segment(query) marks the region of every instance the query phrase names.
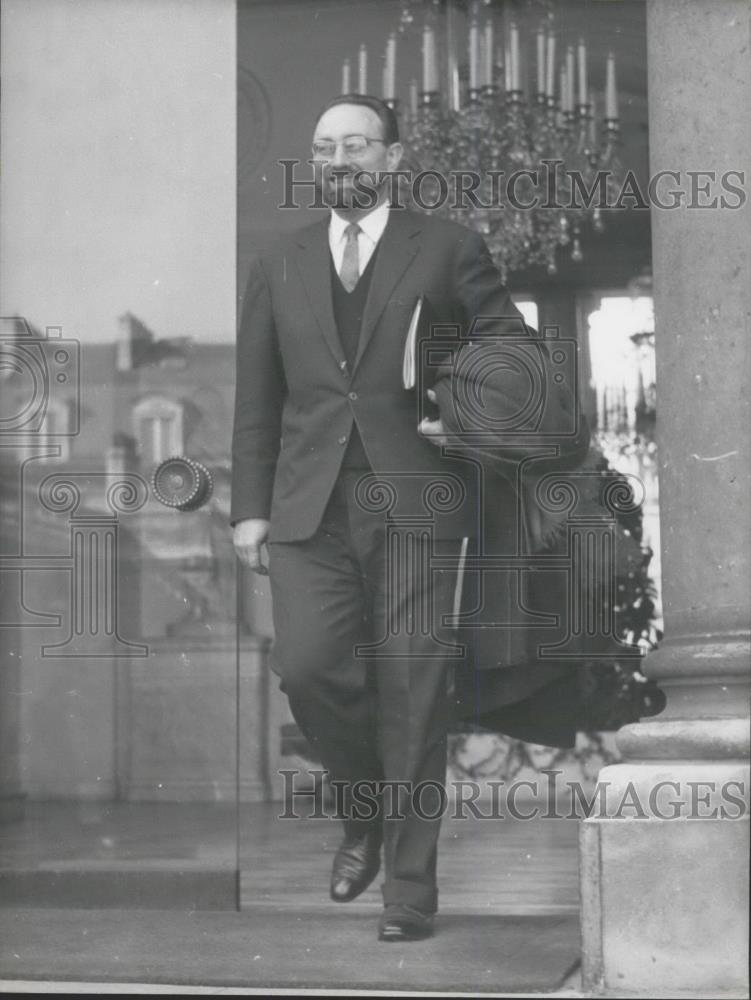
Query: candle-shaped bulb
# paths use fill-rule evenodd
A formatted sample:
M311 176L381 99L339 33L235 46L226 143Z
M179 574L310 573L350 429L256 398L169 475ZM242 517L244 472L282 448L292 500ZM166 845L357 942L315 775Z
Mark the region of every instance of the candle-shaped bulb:
M409 87L409 103L410 113L414 118L417 114L418 108L418 87L417 80L411 79Z
M555 35L551 32L547 37L547 57L546 80L546 95L551 98L555 96L555 56L556 40Z
M384 100L394 100L396 96L396 35L392 32L389 36L387 43L385 56L384 79Z
M568 95L567 72L564 64L560 70L560 110L564 112L568 111Z
M426 25L423 32L423 90L426 92L432 92L437 90L437 73L436 56L435 37L433 29L428 25Z
M607 57L606 70L605 114L605 119L616 119L618 116L618 103L616 83L616 67L614 54L610 52Z
M477 90L479 86L480 48L479 27L477 21L473 18L470 24L469 31L469 84L470 90Z
M578 73L579 71L578 82L579 86L578 103L583 106L587 104L587 60L586 47L583 41L580 40L578 46Z
M489 17L485 24L484 35L484 85L491 86L495 83L494 75L494 28L492 20Z
M519 33L517 25L512 22L510 26L510 45L511 67L511 80L512 90L517 91L521 90L521 70L519 44Z
M367 94L367 50L365 45L361 44L359 49L358 60L358 93L363 94Z
M539 27L536 37L537 49L536 67L537 73L537 94L544 94L546 86L546 41L543 29Z

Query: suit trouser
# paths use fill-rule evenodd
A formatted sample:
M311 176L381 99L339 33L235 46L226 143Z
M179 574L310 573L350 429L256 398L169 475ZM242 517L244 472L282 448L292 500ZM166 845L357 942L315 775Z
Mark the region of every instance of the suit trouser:
M442 619L453 610L456 570L430 571L429 553L458 554L460 540L433 542L427 534L394 527L387 533L384 514L364 510L354 498L355 485L364 473L345 470L340 475L317 533L307 541L271 544L269 564L276 640L272 659L297 723L331 775L343 788L359 782L385 782L385 793L376 819L345 818L345 828L356 833L383 821L385 875L383 894L385 904L402 902L432 913L437 908L436 851L445 792L448 667L458 650ZM354 650L360 643L381 645L365 650ZM405 783L397 794L397 782Z

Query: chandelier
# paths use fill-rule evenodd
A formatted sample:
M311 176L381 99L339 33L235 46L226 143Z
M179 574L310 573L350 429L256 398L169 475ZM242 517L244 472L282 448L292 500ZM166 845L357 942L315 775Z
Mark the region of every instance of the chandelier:
M408 198L420 208L452 218L481 232L506 281L508 273L540 266L555 275L559 253L568 253L575 263L583 259L581 238L584 230L603 231L600 203L622 186L622 169L617 154L620 134L615 54L606 57L604 99L591 88L588 76L588 51L584 38L567 39L557 24L554 5L548 0L530 0L526 4L489 0L464 4L456 0L412 0L403 7L398 29L388 36L383 61L382 97L399 115L408 168L421 180L420 189L408 188ZM396 96L397 39L417 31L421 37L421 80L412 79L406 104ZM361 44L357 61L357 87L352 84L350 60L345 59L342 71L342 93L367 92L367 49ZM604 113L598 121L598 104Z

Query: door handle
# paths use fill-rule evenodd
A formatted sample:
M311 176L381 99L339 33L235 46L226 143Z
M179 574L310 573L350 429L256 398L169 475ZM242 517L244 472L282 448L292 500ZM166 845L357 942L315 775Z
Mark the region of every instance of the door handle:
M151 480L152 491L157 500L164 505L183 512L194 511L207 503L213 493L214 483L210 472L202 463L184 456L173 456L162 461L154 470Z

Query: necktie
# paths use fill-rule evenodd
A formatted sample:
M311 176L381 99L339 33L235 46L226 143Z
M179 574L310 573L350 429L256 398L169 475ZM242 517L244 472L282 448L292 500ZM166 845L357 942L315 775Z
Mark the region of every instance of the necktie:
M345 230L346 241L339 278L347 292L352 292L360 278L359 267L358 235L361 230L358 224L350 223Z

